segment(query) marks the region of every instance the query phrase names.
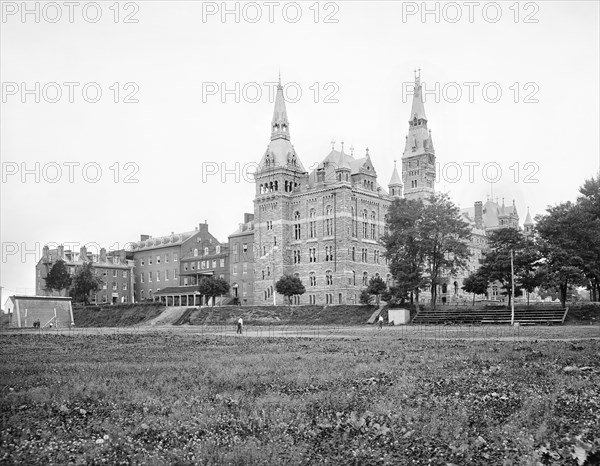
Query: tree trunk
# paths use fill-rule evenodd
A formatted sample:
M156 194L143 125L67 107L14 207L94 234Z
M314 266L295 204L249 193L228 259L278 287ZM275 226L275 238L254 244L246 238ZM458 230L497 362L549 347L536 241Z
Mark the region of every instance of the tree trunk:
M476 295L477 294L473 293L473 308L475 305L475 301Z
M530 301L530 294L527 290L527 304L529 307Z
M560 285L560 297L561 305L562 307L566 307L566 302L568 286L568 282L565 281L564 283Z

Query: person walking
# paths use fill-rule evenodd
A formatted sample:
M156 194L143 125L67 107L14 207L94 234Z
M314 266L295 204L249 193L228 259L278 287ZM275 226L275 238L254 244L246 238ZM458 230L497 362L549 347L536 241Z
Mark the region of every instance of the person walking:
M236 334L242 334L243 326L243 320L241 316L238 320L237 325L237 329Z
M382 329L383 324L384 320L382 315L380 315L378 319L379 330L380 329Z

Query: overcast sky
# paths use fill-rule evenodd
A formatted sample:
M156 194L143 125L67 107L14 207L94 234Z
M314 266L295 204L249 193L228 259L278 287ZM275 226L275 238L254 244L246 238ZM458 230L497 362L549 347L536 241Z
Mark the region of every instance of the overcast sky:
M525 2L521 4L481 2L470 11L468 2L428 3L424 13L421 2L279 2L227 3L230 12L223 17L222 2L137 2L119 4L82 2L77 6L29 2L24 17L21 2L3 2L0 41L2 96L0 145L2 162L1 219L3 305L8 293L34 293L36 264L45 243L96 243L111 249L139 239L140 233L155 236L192 230L206 219L211 233L225 243L246 212L253 212L254 185L246 171L259 161L269 141L273 105L269 94L280 70L287 97L292 143L307 170L327 156L333 140L361 157L368 146L381 185L388 185L395 158L400 160L408 127L413 69L420 68L425 94L425 107L440 169L436 189L447 192L463 208L492 194L510 204L514 198L523 223L529 205L533 215L545 212L545 206L576 198L578 187L599 170L599 2Z

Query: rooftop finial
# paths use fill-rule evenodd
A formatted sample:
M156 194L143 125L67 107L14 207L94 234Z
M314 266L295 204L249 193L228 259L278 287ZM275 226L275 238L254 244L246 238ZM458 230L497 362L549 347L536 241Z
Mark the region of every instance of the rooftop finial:
M279 67L278 74L278 86L282 87L281 86L281 74L280 69Z
M353 157L354 148L352 144L350 147L351 156L352 155Z
M345 151L344 150L344 142L342 139L341 144L341 152Z
M369 149L367 146L366 150L366 154L368 157L369 153Z
M335 145L335 141L336 143L335 139L331 138L333 139L330 141L332 148L332 150L336 150L334 149Z
M394 160L394 166L396 169L397 160Z

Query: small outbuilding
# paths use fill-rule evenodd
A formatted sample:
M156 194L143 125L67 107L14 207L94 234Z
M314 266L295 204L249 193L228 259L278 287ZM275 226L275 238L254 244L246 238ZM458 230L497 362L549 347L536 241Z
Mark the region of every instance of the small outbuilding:
M34 327L44 328L49 327L66 328L70 327L74 324L72 308L72 299L68 297L40 296L15 296L9 297L5 305L5 309L9 316L9 327L17 328Z
M410 312L408 309L404 309L400 308L401 309L388 309L388 319L390 323L393 323L393 325L405 325L410 323Z

